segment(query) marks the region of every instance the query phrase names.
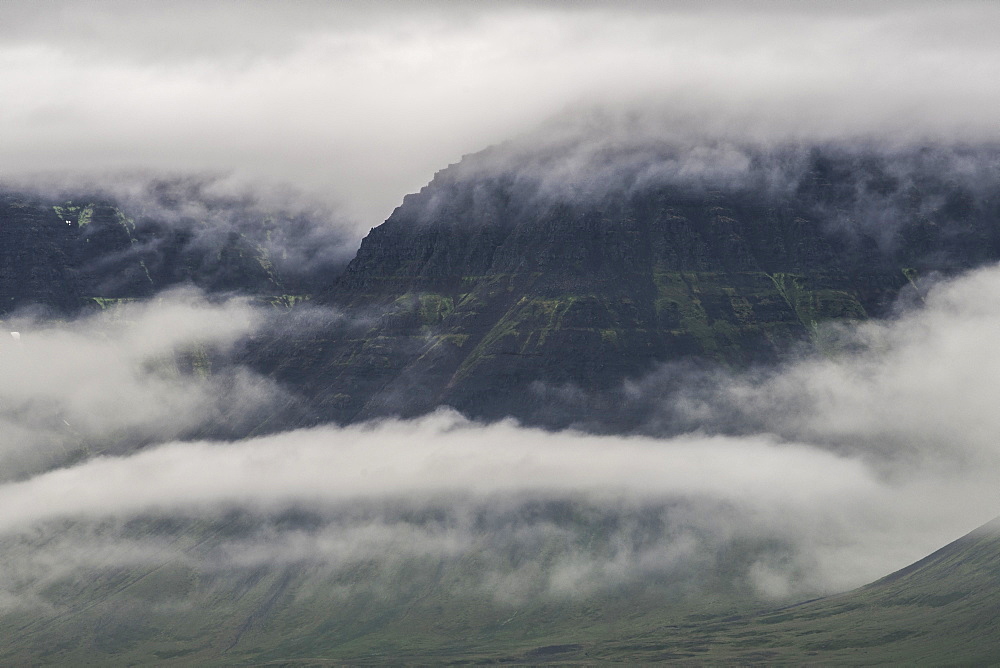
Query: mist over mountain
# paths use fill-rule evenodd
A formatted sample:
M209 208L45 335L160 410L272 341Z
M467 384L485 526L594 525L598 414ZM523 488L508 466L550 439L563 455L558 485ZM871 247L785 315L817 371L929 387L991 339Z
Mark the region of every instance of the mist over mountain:
M997 126L1000 9L977 2L792 3L786 2L387 2L55 1L0 5L0 539L0 663L19 665L336 665L472 663L985 664L998 659L996 597L1000 348L1000 135Z
M903 566L995 515L995 412L989 399L1000 370L991 342L997 323L997 150L990 145L748 144L726 140L632 141L590 131L553 142L499 145L446 168L367 236L348 265L337 259L350 244L336 222L279 199L233 195L211 178L153 180L99 197L35 191L5 194L6 327L20 335L0 344L4 484L0 535L9 575L0 591L0 626L23 640L5 650L7 659L237 661L320 654L353 659L395 637L390 657L405 657L416 637L442 637L464 656L589 651L648 658L649 643L622 650L622 637L691 624L697 614L721 617L853 588ZM876 642L905 653L922 631L904 625ZM713 627L721 653L743 622ZM958 601L947 583L926 601ZM611 631L629 608L628 632Z
M0 249L0 309L5 314L32 304L71 313L104 300L147 298L173 286L190 285L210 292L270 297L311 294L321 289L349 260L356 244L345 220L330 209L287 189L247 186L216 176L159 177L137 174L80 183L40 180L33 184L9 184L0 194L3 243Z
M552 428L572 426L602 432L680 433L698 425L680 416L666 421L635 387L659 387L662 394L685 393L719 372L788 362L809 351L829 354L856 344L844 326L893 315L908 303L919 305L933 282L1000 259L1000 149L991 144L901 143L859 139L801 143L740 140L649 124L649 119L585 113L555 122L534 133L485 150L442 170L361 241L357 255L345 221L288 191L249 190L216 177L135 178L81 197L65 186L6 194L3 296L8 312L32 304L68 313L149 297L170 286L191 285L217 297L240 295L276 308L257 331L211 361L219 368L236 365L274 379L289 393L304 424L349 423L381 416L413 417L447 405L471 417L492 420L508 417ZM268 420L274 429L294 425Z
M134 8L114 0L98 0L83 6L69 0L4 7L0 55L7 64L0 93L9 103L0 114L0 135L6 137L0 171L5 176L60 170L89 173L148 167L186 173L233 171L246 178L290 182L313 195L342 204L362 232L383 222L405 193L416 191L441 166L532 129L546 118L594 104L624 113L666 109L715 134L823 139L851 136L935 136L970 142L998 139L994 114L1000 94L990 83L1000 64L995 35L1000 9L976 1L850 3L765 1L697 3L685 1L613 3L591 0L569 4L535 0L482 4L438 0L405 6L380 0L344 5L295 0L276 6L263 0L198 2L150 0Z
M307 368L324 379L313 396L338 422L388 415L416 415L443 404L487 420L508 416L555 427L573 424L616 430L641 423L643 408L620 389L647 376L656 365L681 362L743 367L789 359L801 344L828 351L838 346L835 324L891 315L901 300L917 300L933 280L1000 259L998 149L989 145L893 145L847 141L806 144L755 144L691 136L684 143L605 125L546 141L544 133L474 154L442 171L364 239L357 256L316 300L342 309L379 305L386 313L363 340L313 339ZM267 373L302 375L296 359L284 356ZM597 396L585 409L559 398L572 394Z

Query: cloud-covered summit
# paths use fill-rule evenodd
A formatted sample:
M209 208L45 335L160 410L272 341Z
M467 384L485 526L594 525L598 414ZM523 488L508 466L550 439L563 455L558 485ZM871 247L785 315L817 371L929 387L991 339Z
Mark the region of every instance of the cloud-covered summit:
M766 304L786 311L821 344L775 368L694 373L678 365L612 379L601 354L586 360L605 393L553 381L504 390L543 411L601 416L598 410L633 411L630 432L597 434L606 424L551 432L505 420L483 424L450 411L278 432L282 425L314 424L346 406L352 416L374 415L400 397L436 402L424 371L440 361L420 346L476 344L439 326L465 296L410 294L356 318L322 306L288 311L184 292L131 302L69 322L13 315L0 333L0 626L50 658L149 650L145 638L165 639L158 656L186 662L192 644L230 649L267 627L301 640L304 618L347 634L388 610L457 610L454 600L487 610L493 638L528 604L540 619L590 596L648 594L646 610L677 602L790 600L856 586L906 564L997 514L1000 453L995 445L1000 281L995 266L931 286L893 268L909 297L888 320L828 328L799 307L815 297L790 275L803 264L759 272ZM90 177L96 188L192 236L196 249L242 233L303 269L324 269L443 165L515 135L523 137L449 171L520 176L537 191L585 202L591 192L671 183L707 193L720 183L755 194L809 192L830 221L889 244L910 212L931 232L965 234L995 210L996 162L1000 8L980 3L554 3L90 2L5 3L0 10L0 179L62 196ZM679 319L692 294L681 267L659 304ZM516 327L503 327L484 350L506 362L519 352ZM253 228L275 210L288 214L285 239ZM589 348L556 344L570 353L617 341L617 329L591 327ZM387 380L413 350L424 362L395 386ZM961 247L991 252L998 237L967 234ZM288 182L307 197L252 186L262 179ZM155 237L122 240L125 253L156 249ZM552 323L559 300L550 299L531 317ZM729 293L720 304L745 316L748 303ZM403 334L405 351L396 357L386 332ZM387 388L386 402L370 402L364 387ZM300 406L308 393L324 394L317 410ZM329 225L295 225L318 210ZM864 162L868 147L878 146L885 163ZM731 217L710 212L726 239ZM403 244L401 255L423 256L421 247ZM524 368L541 369L538 356L524 356ZM340 213L301 204L312 197ZM268 378L243 363L254 355ZM567 216L564 237L581 238ZM450 628L461 634L483 616ZM705 334L706 313L691 319Z

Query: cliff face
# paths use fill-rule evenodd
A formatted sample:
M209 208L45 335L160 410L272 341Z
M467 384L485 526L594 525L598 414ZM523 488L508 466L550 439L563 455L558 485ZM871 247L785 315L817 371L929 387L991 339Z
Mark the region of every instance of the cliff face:
M145 298L174 285L193 285L210 293L234 293L272 299L313 292L318 288L318 276L328 282L330 266L343 266L336 258L310 266L300 257L287 258L290 246L293 253L314 237L323 224L298 215L283 215L261 210L241 201L188 201L167 190L171 197L150 202L126 202L105 194L82 193L71 196L44 196L19 192L0 193L0 317L23 306L38 305L66 314L122 299ZM328 249L307 252L310 258Z
M664 362L693 358L732 367L779 359L800 342L826 347L823 323L883 315L899 294L930 272L954 272L1000 258L1000 152L991 149L941 148L894 150L833 146L760 149L650 146L582 148L573 145L486 150L444 170L369 234L339 278L321 264L295 275L298 260L276 263L281 247L268 244L274 235L313 240L300 218L271 218L238 202L201 202L206 215L228 206L223 225L176 216L168 220L106 200L84 197L56 202L7 194L0 203L0 311L38 302L65 311L106 300L147 296L177 283L192 283L209 291L249 293L287 306L304 296L347 313L338 323L262 334L240 349L241 360L285 383L308 407L311 422L347 422L388 414L415 415L445 403L479 418L515 417L556 427L589 417L571 412L552 415L540 396L552 390L606 397L608 420L629 422L628 409L612 391ZM156 201L160 210L185 211L185 192Z
M9 311L29 304L42 303L66 307L79 301L79 280L72 264L69 240L76 231L52 211L13 197L2 197L0 201L0 214L4 223L0 229L0 310Z
M387 413L414 414L446 403L477 417L495 418L510 415L551 425L574 417L547 415L536 394L543 385L600 393L649 372L656 363L688 358L706 359L730 366L778 359L800 340L824 346L821 324L828 321L861 319L886 313L900 291L928 272L955 271L1000 258L1000 213L992 190L975 189L956 175L908 155L902 171L890 155L812 150L760 160L761 173L783 159L782 184L761 185L751 164L744 179L717 184L669 182L592 187L576 196L549 192L515 168L482 170L460 164L445 170L370 233L346 271L321 299L344 309L379 307L384 312L376 325L358 336L310 341L309 367L324 380L316 385L323 412L345 421ZM302 366L287 361L268 368L301 377Z

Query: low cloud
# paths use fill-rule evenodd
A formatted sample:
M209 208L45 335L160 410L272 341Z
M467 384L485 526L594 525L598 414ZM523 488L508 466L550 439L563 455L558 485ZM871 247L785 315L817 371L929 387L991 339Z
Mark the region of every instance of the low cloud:
M283 393L272 383L240 368L218 369L210 375L212 360L255 329L261 316L243 302L233 301L214 305L192 290L177 290L146 302L126 302L69 322L14 315L3 323L3 329L19 333L17 340L5 330L0 341L0 434L0 460L6 480L99 453L196 433L201 429L246 430Z
M991 471L1000 461L1000 453L993 435L1000 424L991 407L999 389L994 381L1000 372L1000 358L990 341L1000 325L1000 315L995 296L1000 294L1000 268L995 266L973 271L952 280L929 281L922 295L911 294L906 308L892 318L859 323L851 327L831 323L818 331L816 341L822 351L783 366L741 375L704 368L685 377L684 370L668 367L626 385L622 395L649 418L640 431L660 434L671 430L698 429L710 433L768 432L786 440L812 443L840 454L862 458L893 476L926 467L957 471L982 466Z
M574 596L649 581L692 595L710 589L777 598L833 591L861 584L922 555L955 532L982 519L970 507L988 508L996 499L990 475L919 470L888 477L860 457L835 454L824 448L767 437L681 437L669 440L594 436L527 429L510 422L482 426L445 411L422 419L300 431L235 443L175 443L125 456L104 457L0 487L0 528L10 544L22 546L56 529L63 536L38 548L48 557L20 567L39 582L80 569L127 565L152 567L171 560L214 573L266 566L316 568L330 572L373 563L380 569L419 559L455 565L475 556L482 564L472 572L473 592L505 602L523 602L525 598ZM182 538L195 521L220 533L195 549ZM161 535L148 531L158 518L174 528ZM58 557L65 550L78 555L65 561ZM37 564L58 564L51 573Z
M103 286L113 294L115 281L121 281L119 265L141 262L158 286L190 278L185 271L202 280L208 290L220 287L214 283L233 283L220 275L219 251L238 242L243 252L261 257L270 281L277 283L267 291L283 290L293 293L312 293L328 285L354 256L363 231L334 205L286 185L244 178L231 173L167 173L145 170L126 172L103 172L98 170L85 174L69 172L11 176L2 183L3 191L61 206L70 201L82 211L93 211L93 204L116 206L134 227L132 243L116 250L106 249L97 266L86 267L106 280ZM225 286L253 290L262 277L243 274L240 279L251 285ZM266 274L258 266L257 274Z
M269 384L220 387L190 374L163 378L159 360L193 344L225 347L252 328L258 316L236 303L213 306L190 294L140 306L116 325L111 313L64 327L17 323L23 337L0 350L20 384L4 388L6 433L39 433L39 425L79 424L93 443L118 430L145 435L146 448L96 452L81 461L48 460L0 483L0 548L5 556L2 605L60 606L49 585L117 568L154 569L169 564L212 576L217 585L258 568L287 569L346 597L377 591L381 600L392 601L411 573L455 575L440 585L451 594L485 596L501 605L597 594L618 588L656 586L678 601L713 595L787 600L847 589L900 568L995 516L1000 505L995 480L1000 468L994 400L1000 363L991 341L1000 323L1000 268L991 267L935 284L898 316L840 331L822 351L776 369L746 375L703 372L694 385L681 383L664 395L655 375L623 390L648 410L638 436L530 429L511 421L480 425L446 409L416 420L388 420L343 427L326 426L235 441L198 440L189 433L215 421L213 410L267 406L274 395Z

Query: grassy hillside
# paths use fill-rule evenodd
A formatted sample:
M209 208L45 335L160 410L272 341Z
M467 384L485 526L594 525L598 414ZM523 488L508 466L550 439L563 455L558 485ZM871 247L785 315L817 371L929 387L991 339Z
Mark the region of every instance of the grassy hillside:
M627 640L596 644L587 654L588 659L650 661L666 657L700 662L789 664L796 665L811 663L851 665L994 665L1000 660L1000 600L996 586L1000 579L1000 523L994 521L910 566L869 585L841 595L738 618L713 619L639 635Z
M761 612L751 598L720 586L707 588L694 598L669 581L653 581L578 596L550 597L534 595L503 601L477 587L485 555L471 555L444 565L431 558L394 563L360 562L338 572L293 563L283 567L210 571L177 560L142 569L105 569L51 583L44 595L57 609L7 612L0 617L0 632L6 638L0 658L7 665L306 665L430 663L593 663L669 661L673 663L883 665L887 664L976 665L995 663L1000 657L997 629L1000 602L994 586L1000 576L1000 525L992 523L887 578L845 594ZM194 524L176 534L178 527L134 526L132 530L173 535L188 555L200 551L222 528Z

